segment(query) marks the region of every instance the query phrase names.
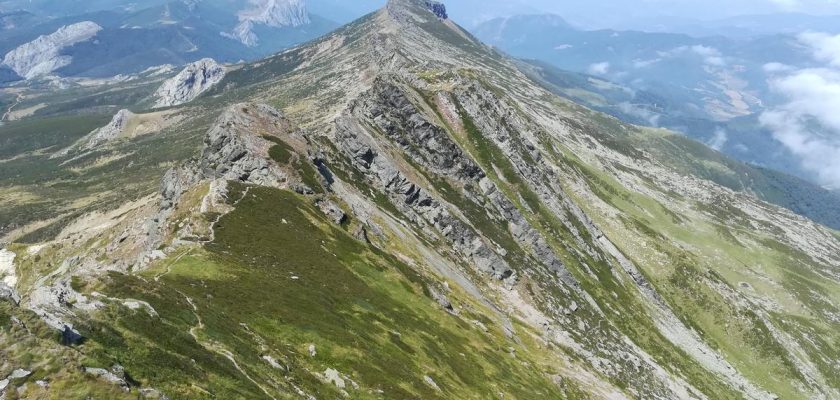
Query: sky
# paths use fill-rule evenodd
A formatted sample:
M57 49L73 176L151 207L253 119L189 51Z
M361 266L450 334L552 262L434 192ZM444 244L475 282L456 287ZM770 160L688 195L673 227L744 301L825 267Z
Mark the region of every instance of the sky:
M469 26L494 17L525 13L546 12L557 14L579 25L589 27L608 27L619 28L627 25L628 21L649 19L653 17L668 17L689 20L709 20L725 18L740 15L764 14L783 12L796 12L819 15L834 14L840 15L840 0L446 0L446 4L454 18L465 25Z

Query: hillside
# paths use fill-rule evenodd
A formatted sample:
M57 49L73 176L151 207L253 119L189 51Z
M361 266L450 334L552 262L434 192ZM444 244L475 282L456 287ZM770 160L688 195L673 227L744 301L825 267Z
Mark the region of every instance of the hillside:
M522 72L518 63L487 47L448 18L441 4L424 0L391 0L386 7L315 41L256 62L229 68L220 82L189 103L153 110L155 91L173 72L26 93L24 107L43 104L32 117L2 125L0 152L0 242L5 243L0 259L0 377L10 377L2 391L30 399L57 394L70 398L493 398L811 399L840 397L840 233L750 195L716 183L713 177L741 177L745 166L667 131L630 125L559 96ZM99 128L114 130L107 141L86 147Z

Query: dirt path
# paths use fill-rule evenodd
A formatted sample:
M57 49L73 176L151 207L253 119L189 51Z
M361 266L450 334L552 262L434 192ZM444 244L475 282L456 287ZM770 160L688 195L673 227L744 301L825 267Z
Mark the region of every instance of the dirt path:
M22 94L18 93L16 98L15 103L9 106L7 110L0 119L0 123L6 121L10 117L12 112L14 108L22 102L23 96Z
M221 355L229 360L237 370L241 374L264 392L271 399L276 400L276 398L264 387L254 379L244 370L240 367L233 353L226 349L220 344L210 341L205 341L199 338L197 331L203 329L204 325L203 321L198 313L198 308L190 297L183 293L178 291L186 300L190 305L197 320L197 324L189 330L189 334L193 337L195 341L207 349Z
M158 274L153 278L155 282L159 282L160 279L171 272L173 266L182 258L192 253L194 249L189 249L189 250L179 255L175 259L168 263L166 269L162 272Z

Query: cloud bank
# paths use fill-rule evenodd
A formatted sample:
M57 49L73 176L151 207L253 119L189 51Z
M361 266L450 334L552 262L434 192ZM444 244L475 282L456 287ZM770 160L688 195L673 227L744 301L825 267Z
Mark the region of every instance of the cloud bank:
M799 36L799 41L810 48L815 59L826 63L826 67L794 70L789 68L782 68L774 64L765 66L765 71L770 75L771 90L785 97L786 103L763 113L760 118L761 123L772 131L774 138L783 144L800 159L803 167L815 173L821 184L834 188L840 188L840 35L834 36L821 33L806 33Z

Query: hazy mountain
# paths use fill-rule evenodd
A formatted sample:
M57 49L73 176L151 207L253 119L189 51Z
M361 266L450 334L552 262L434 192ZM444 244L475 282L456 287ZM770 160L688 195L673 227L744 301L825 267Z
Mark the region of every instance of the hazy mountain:
M315 38L335 28L337 24L317 15L309 14L303 2L283 3L267 0L252 4L245 1L204 0L200 2L173 1L157 5L144 3L142 9L135 3L105 2L78 8L87 12L48 20L41 24L17 27L3 32L3 41L0 52L7 54L18 48L26 48L42 37L56 36L64 27L84 23L97 23L102 29L94 36L69 46L62 46L56 56L68 60L66 64L37 75L54 72L62 76L103 77L138 72L150 67L165 64L180 65L203 58L213 58L221 62L235 62L241 60L251 60ZM37 12L38 2L30 7ZM62 13L61 9L52 11L57 15Z
M814 15L798 13L773 13L775 14L745 15L733 16L728 18L709 20L696 20L688 18L654 17L639 19L627 23L624 27L652 32L661 32L682 33L697 36L725 36L735 38L751 38L768 35L776 35L780 34L793 35L808 31L812 31L832 33L840 33L840 15Z
M677 130L743 161L793 174L817 182L815 171L805 170L799 159L773 137L771 132L759 123L758 116L767 108L785 101L770 90L774 73L767 68L773 65L785 65L789 68L805 68L819 65L813 59L808 48L795 37L774 35L740 40L719 36L700 38L681 34L607 30L587 31L574 28L559 17L548 15L535 15L497 19L481 25L473 31L479 38L515 56L540 61L543 69L548 66L588 75L592 79L602 82L601 86L614 93L606 99L588 98L588 105L610 113L629 122ZM591 94L591 83L585 85L577 88ZM555 70L554 76L563 73Z
M559 95L563 79L607 97L608 81L548 70L536 71L488 47L447 17L442 4L424 0L391 0L384 8L316 40L255 62L223 66L205 60L182 69L159 69L111 80L66 80L64 89L37 83L0 91L0 106L8 111L0 130L0 341L3 396L129 399L176 398L671 399L794 399L837 398L840 388L836 359L840 358L840 233L774 204L790 198L800 208L819 207L825 215L840 216L840 203L805 197L812 184L746 165L672 131L628 124Z

